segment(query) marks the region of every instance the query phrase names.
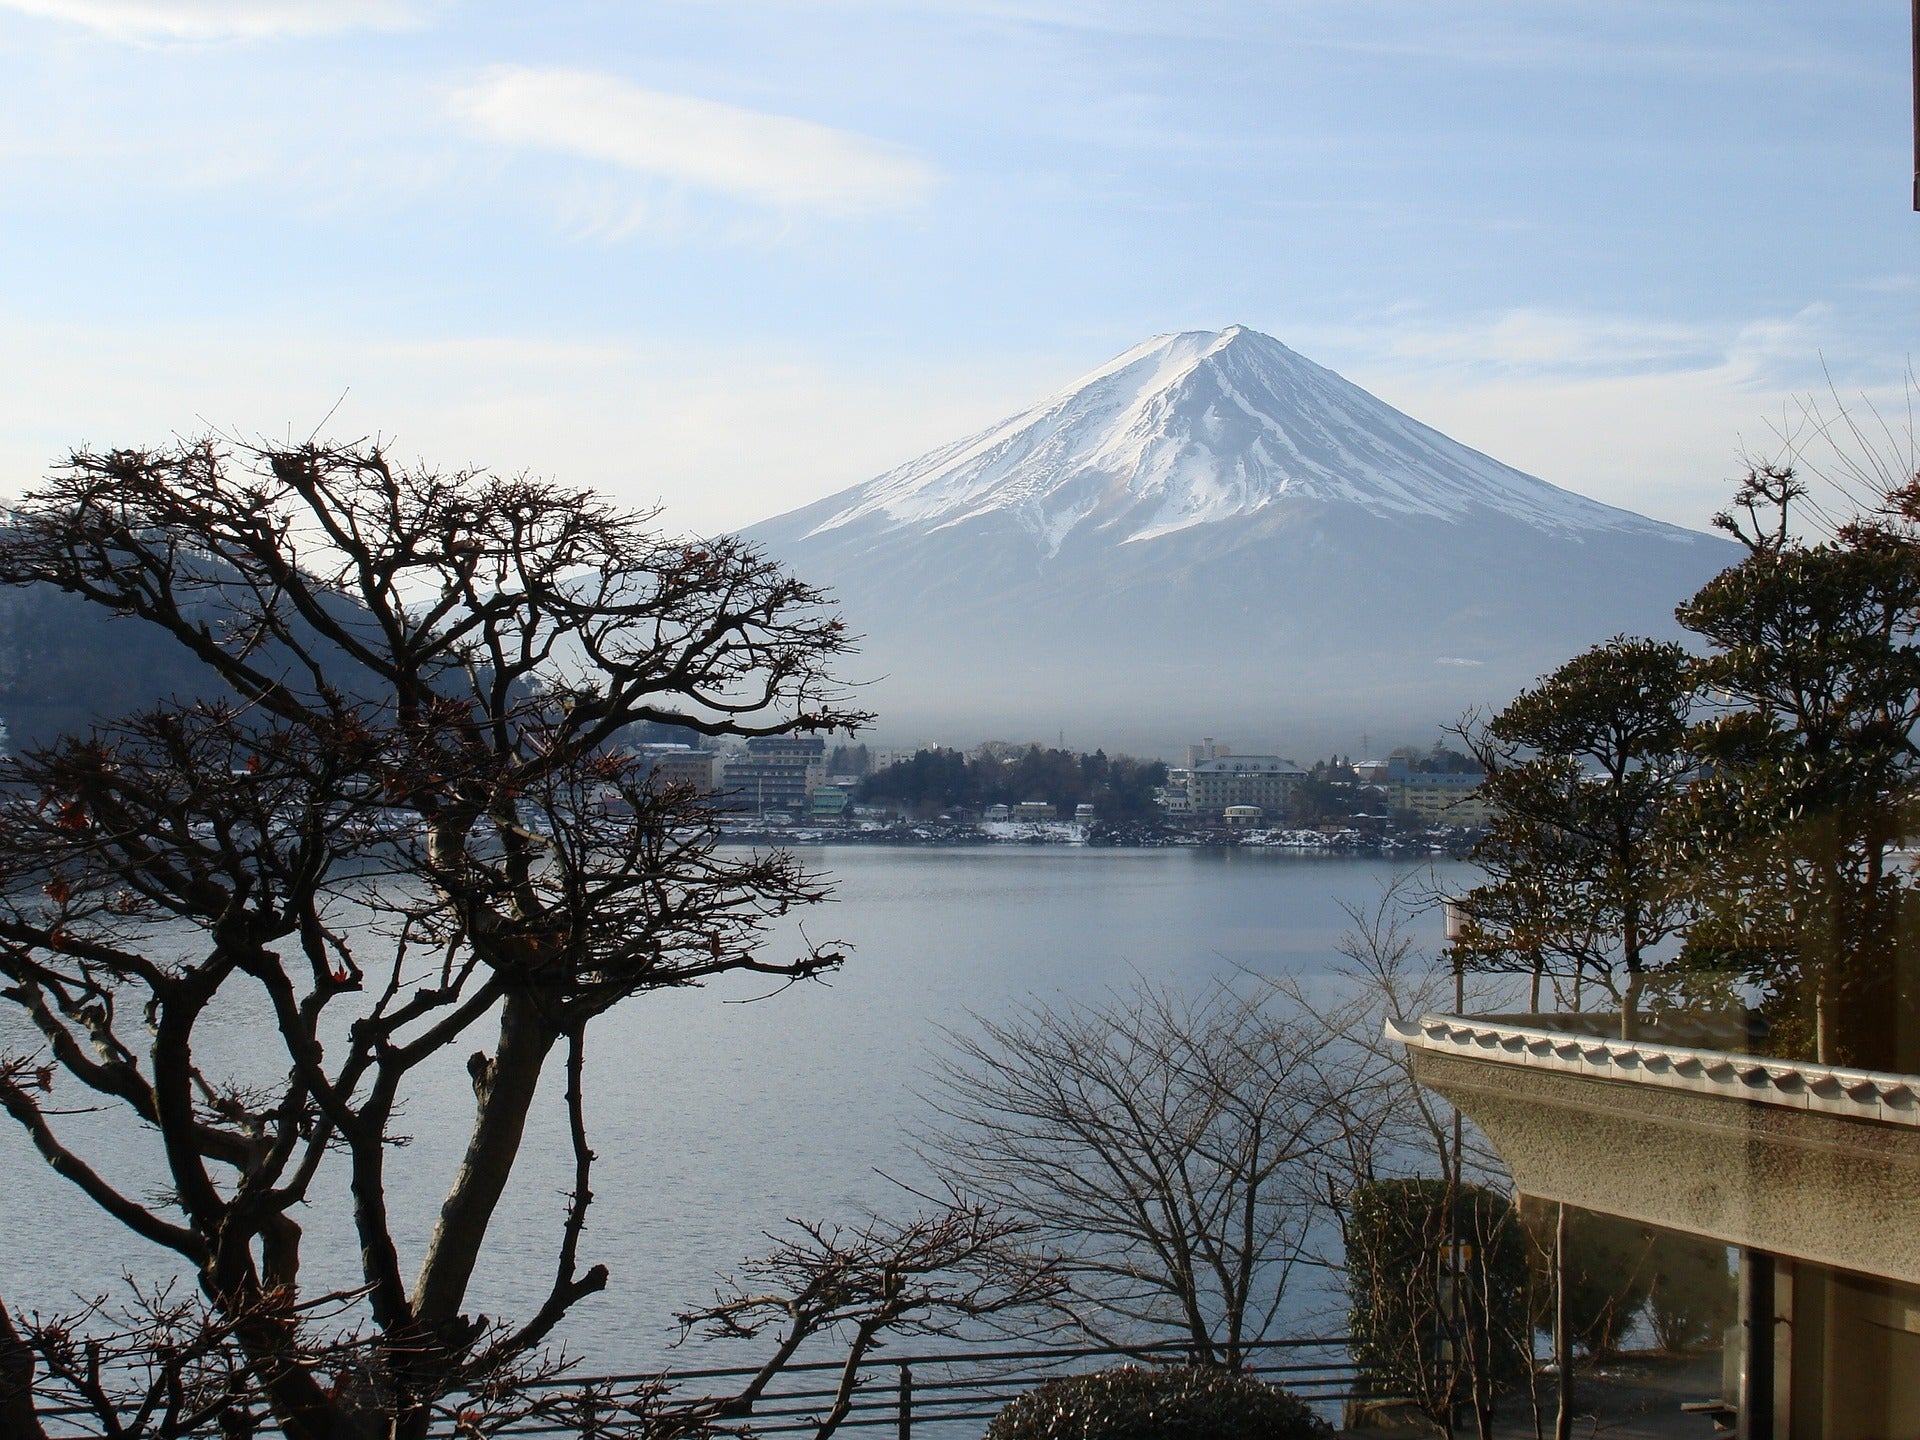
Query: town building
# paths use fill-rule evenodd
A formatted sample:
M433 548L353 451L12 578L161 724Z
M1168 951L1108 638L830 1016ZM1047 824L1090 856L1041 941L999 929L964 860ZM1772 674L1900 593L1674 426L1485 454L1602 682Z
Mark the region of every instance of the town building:
M1187 745L1186 769L1190 769L1206 761L1228 756L1232 753L1227 746L1217 744L1213 737L1206 737L1200 743Z
M1185 767L1169 767L1166 783L1157 789L1154 799L1169 819L1177 822L1189 818L1192 814L1190 791L1191 770Z
M1407 772L1383 786L1394 808L1410 812L1428 823L1462 826L1477 826L1486 824L1491 814L1490 806L1479 794L1486 776L1478 773L1444 772Z
M1191 766L1187 780L1187 793L1192 815L1204 819L1221 817L1230 806L1257 806L1268 815L1284 815L1307 772L1291 762L1270 755L1220 755Z
M719 781L719 756L713 752L698 750L686 745L649 744L639 747L639 755L648 763L650 776L657 788L686 787L701 795L713 793Z
M873 774L896 764L911 762L915 755L925 750L938 750L938 744L928 743L909 747L883 748L869 747L868 773Z
M722 787L730 807L758 815L781 812L793 815L809 813L811 792L825 781L825 740L817 736L765 736L748 739L745 749L726 759Z
M1012 808L1011 819L1018 821L1053 821L1056 817L1056 809L1051 803L1035 800L1021 801Z

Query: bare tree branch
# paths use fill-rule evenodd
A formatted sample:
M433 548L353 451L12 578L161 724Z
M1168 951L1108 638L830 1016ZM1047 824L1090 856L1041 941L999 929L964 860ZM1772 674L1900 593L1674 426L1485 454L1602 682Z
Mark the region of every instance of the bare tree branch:
M0 761L0 1000L18 1008L44 1041L44 1056L0 1056L0 1106L42 1157L117 1221L190 1260L206 1309L196 1324L274 1424L294 1436L422 1435L442 1397L521 1370L575 1302L608 1283L605 1267L581 1261L591 1169L579 1059L590 1022L630 998L740 970L794 980L829 972L843 957L831 944L772 958L758 948L766 922L829 893L787 854L727 855L704 798L653 784L648 765L616 743L628 725L663 720L708 735L774 734L857 726L831 674L852 640L820 594L734 538L695 542L656 535L653 516L533 479L397 466L375 444L277 446L208 439L151 451L81 452L17 507L0 541L0 583L50 586L146 625L205 669L205 690ZM488 1324L463 1309L550 1054L564 1042L575 1174L549 1296L518 1328ZM474 1098L468 1144L424 1252L404 1257L385 1200L393 1127L410 1075L432 1057L491 1030L470 1061ZM369 1331L347 1340L314 1336L296 1207L318 1203L334 1166L346 1170ZM240 994L265 997L282 1080L264 1085L209 1070L199 1033ZM45 1330L41 1371L135 1429L190 1402L151 1396L128 1413L84 1349ZM146 1126L122 1153L97 1152L39 1099L56 1074ZM164 1175L165 1202L141 1202L123 1180L142 1171ZM338 1344L347 1380L326 1381L312 1347Z

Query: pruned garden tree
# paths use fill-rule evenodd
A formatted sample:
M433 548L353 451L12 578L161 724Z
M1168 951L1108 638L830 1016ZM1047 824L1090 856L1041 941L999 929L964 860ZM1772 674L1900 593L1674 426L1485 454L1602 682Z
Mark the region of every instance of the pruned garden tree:
M582 1252L593 1165L582 1064L592 1021L632 997L743 970L798 981L839 963L831 947L769 957L757 946L762 922L827 893L787 855L723 853L707 804L607 743L635 722L669 723L713 736L828 731L857 724L830 675L849 638L817 593L739 541L662 539L652 516L537 480L399 466L377 445L274 447L195 441L156 451L81 452L18 505L0 542L0 582L63 590L184 651L205 672L206 688L0 761L0 998L37 1032L39 1046L0 1063L0 1107L18 1128L5 1164L36 1151L76 1192L190 1273L237 1392L225 1408L230 1429L268 1422L299 1440L421 1435L448 1394L485 1384L544 1345L573 1305L609 1282ZM512 1324L474 1316L466 1301L544 1073L562 1067L572 1191L544 1300ZM410 1076L452 1048L470 1049L468 1139L423 1252L403 1254L386 1184ZM300 1214L346 1195L358 1251L351 1317L328 1329L309 1280ZM267 1057L237 1076L208 1061L206 1031L241 1015ZM109 1146L67 1121L78 1096L128 1118ZM0 1325L0 1382L31 1369L34 1346ZM23 1425L17 1384L0 1401L10 1425Z
M1684 1007L1758 999L1777 1051L1832 1062L1902 1069L1920 1060L1920 985L1911 942L1920 895L1895 851L1915 834L1920 808L1920 482L1879 466L1856 475L1858 510L1815 506L1794 468L1769 463L1750 470L1720 523L1748 552L1676 610L1698 648L1620 637L1571 660L1467 736L1490 773L1485 789L1498 814L1476 854L1488 877L1461 901L1470 923L1455 952L1465 964L1561 981L1561 1001L1597 995L1618 1005L1623 1035L1633 1037L1650 981L1658 979L1662 1002Z
M1351 1077L1318 1023L1251 990L1222 984L1190 998L1142 984L1100 1006L1055 1009L1040 1004L951 1036L952 1050L937 1066L930 1101L940 1118L923 1153L953 1192L1031 1223L1038 1251L1066 1287L1055 1308L1064 1320L1104 1344L1177 1338L1196 1364L1240 1366L1279 1316L1292 1272L1313 1260L1320 1170L1313 1162L1344 1145Z
M1482 789L1495 814L1474 856L1488 877L1459 902L1469 923L1455 958L1477 968L1530 974L1530 1008L1540 1009L1540 981L1549 977L1575 988L1591 983L1619 1007L1623 1034L1632 1037L1646 980L1663 943L1687 926L1694 912L1674 854L1677 802L1694 768L1691 746L1693 712L1699 681L1693 657L1677 643L1618 637L1569 660L1484 723L1464 725L1462 733L1488 773Z
M1824 1061L1898 1070L1920 1064L1920 990L1909 959L1915 877L1891 852L1915 833L1920 794L1920 483L1907 463L1904 473L1882 473L1866 508L1809 539L1799 533L1796 507L1811 503L1802 479L1789 466L1760 466L1749 474L1721 522L1749 552L1679 609L1680 620L1714 646L1702 672L1714 704L1695 741L1709 769L1690 795L1689 851L1704 912L1687 948L1690 965L1728 970L1763 989L1778 1046Z

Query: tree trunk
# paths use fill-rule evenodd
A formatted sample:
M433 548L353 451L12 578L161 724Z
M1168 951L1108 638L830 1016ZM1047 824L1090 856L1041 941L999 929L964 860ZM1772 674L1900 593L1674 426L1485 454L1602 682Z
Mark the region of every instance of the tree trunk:
M470 1065L477 1100L475 1122L463 1162L440 1213L414 1292L413 1307L417 1321L436 1334L457 1320L492 1216L509 1177L522 1141L525 1123L547 1056L559 1035L526 994L510 993L503 1002L498 1045L493 1058L476 1055Z
M1629 1042L1638 1038L1638 1016L1640 1000L1644 986L1644 970L1641 953L1641 932L1637 910L1629 905L1624 921L1622 936L1624 961L1627 972L1627 982L1622 996L1621 1013L1621 1039Z
M1827 977L1823 975L1817 983L1815 998L1815 1062L1821 1064L1835 1064L1834 1012L1836 1007Z
M303 1364L296 1338L280 1320L259 1313L257 1294L245 1301L255 1311L235 1327L235 1336L257 1369L259 1390L279 1429L290 1440L376 1440L383 1428L381 1418L323 1389L311 1367Z
M1624 1041L1637 1040L1639 1027L1638 1020L1640 997L1644 987L1644 975L1639 969L1629 970L1627 983L1623 990L1620 1020L1620 1038Z
M0 1440L46 1440L46 1433L37 1416L32 1389L35 1365L33 1353L16 1330L4 1303L0 1300Z

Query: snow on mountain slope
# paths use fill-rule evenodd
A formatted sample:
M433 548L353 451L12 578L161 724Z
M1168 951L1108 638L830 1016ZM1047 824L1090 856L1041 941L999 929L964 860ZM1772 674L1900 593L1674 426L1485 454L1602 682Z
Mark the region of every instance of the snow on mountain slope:
M1266 336L1238 327L1154 338L1015 417L873 480L748 528L746 537L832 593L864 645L852 678L889 737L991 738L1073 723L1115 742L1164 753L1189 734L1322 735L1328 744L1404 724L1408 735L1503 701L1581 649L1621 632L1680 638L1673 608L1738 555L1732 542L1616 509L1551 486L1443 436Z
M837 530L933 530L996 514L1016 521L1050 558L1076 530L1091 529L1108 545L1147 541L1196 526L1253 515L1285 499L1351 504L1378 515L1456 521L1477 510L1498 512L1542 531L1675 533L1671 528L1551 486L1441 435L1269 337L1237 325L1219 332L1189 332L1152 338L1026 411L809 508L809 539Z

